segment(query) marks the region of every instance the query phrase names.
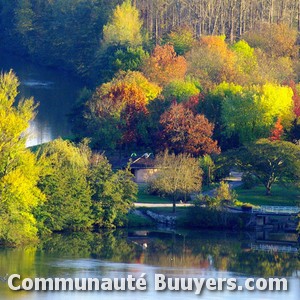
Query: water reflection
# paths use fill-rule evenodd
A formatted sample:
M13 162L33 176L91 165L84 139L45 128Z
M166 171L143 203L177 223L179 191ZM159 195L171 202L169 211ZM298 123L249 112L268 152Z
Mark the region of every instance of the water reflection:
M19 90L20 92L19 97L23 97L28 98L33 96L36 102L39 102L38 113L35 119L31 124L28 133L27 147L47 142L60 136L71 136L71 126L68 121L67 116L70 112L77 98L79 90L84 86L80 81L74 78L69 74L62 71L39 66L22 59L19 57L0 52L0 70L5 71L14 70L18 77L21 83Z
M65 278L70 277L121 277L132 274L138 277L142 273L146 273L149 278L149 284L153 284L154 273L160 273L171 276L186 277L238 277L242 281L246 277L267 277L274 276L290 278L290 289L286 296L290 299L299 299L299 277L300 269L299 254L293 253L270 253L251 250L249 236L245 234L237 235L232 233L180 232L164 232L160 231L144 232L131 232L116 230L118 231L106 231L97 234L87 233L80 233L68 235L54 235L46 240L36 248L16 249L4 249L0 251L0 275L18 273L25 277L61 277ZM1 299L40 299L36 293L12 293L1 283L0 295ZM133 299L133 295L139 299L154 299L153 289L149 288L149 292L140 294L109 294L109 299ZM255 293L243 293L243 299L279 299L283 294ZM241 299L239 293L205 293L204 299ZM160 297L167 299L181 297L192 299L196 297L193 293L160 293ZM83 299L97 299L97 293L86 293ZM64 295L65 300L74 299L74 293ZM50 293L43 293L43 299L50 299ZM55 299L62 297L61 293L55 293ZM101 299L106 299L105 295L101 294ZM147 242L147 248L142 246Z

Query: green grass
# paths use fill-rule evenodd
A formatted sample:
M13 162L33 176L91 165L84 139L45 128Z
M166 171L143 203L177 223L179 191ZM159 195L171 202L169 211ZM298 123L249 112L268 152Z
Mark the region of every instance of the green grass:
M129 228L142 227L150 227L155 226L155 222L153 221L148 218L134 214L130 213L128 215L128 226Z
M243 189L240 187L236 189L238 196L238 200L245 203L250 203L254 205L261 205L284 206L295 206L300 204L300 190L295 188L286 188L275 184L272 188L272 196L266 196L265 187L261 186L256 187L250 190Z
M146 185L139 185L138 190L138 197L136 202L141 203L149 203L158 204L171 203L171 200L167 198L162 198L157 196L151 195L147 192L147 188Z

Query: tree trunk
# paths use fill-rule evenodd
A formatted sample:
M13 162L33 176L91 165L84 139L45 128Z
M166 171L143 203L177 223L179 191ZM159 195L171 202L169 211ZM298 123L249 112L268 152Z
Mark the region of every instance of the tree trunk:
M176 211L176 198L174 194L173 199L173 213L177 212Z
M271 196L271 183L267 183L266 188L266 194L267 196Z

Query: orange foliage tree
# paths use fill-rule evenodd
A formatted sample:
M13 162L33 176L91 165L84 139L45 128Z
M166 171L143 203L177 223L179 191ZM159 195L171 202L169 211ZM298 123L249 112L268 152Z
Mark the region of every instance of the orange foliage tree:
M118 128L121 132L121 139L120 143L125 144L131 142L136 142L137 138L137 129L136 125L137 119L141 117L146 115L148 111L146 107L147 100L145 95L141 88L134 84L118 83L116 85L112 85L109 90L96 101L96 113L98 117L108 120L112 117L118 120Z
M273 141L277 141L281 140L281 138L284 132L284 129L281 123L281 118L278 118L278 119L275 125L273 130L271 131L271 135L270 140Z
M176 55L173 45L167 44L163 46L157 45L154 50L151 56L145 63L143 67L143 71L146 76L152 81L164 87L169 83L174 80L183 80L185 76L187 69L187 63L184 57Z
M138 143L139 137L139 121L144 119L148 113L147 104L158 96L161 89L156 85L148 81L140 72L126 72L128 73L121 72L113 80L98 87L92 97L87 104L87 110L85 113L85 118L87 126L87 131L92 134L97 146L112 148L119 147L125 144L132 143Z
M170 109L163 114L160 119L160 123L163 129L161 133L161 139L163 147L175 152L176 154L181 153L187 153L195 156L216 153L216 154L221 153L216 141L211 138L213 133L214 125L207 120L204 115L196 114L196 115L182 104L174 103L170 108Z
M236 77L237 71L235 67L235 60L236 60L234 52L229 49L225 41L225 36L203 36L199 42L199 44L190 51L187 56L188 64L188 73L193 76L199 79L201 83L204 87L209 87L214 84L223 82L224 81L232 82Z
M262 23L257 25L253 30L246 33L243 37L250 45L255 48L259 48L269 55L273 57L297 57L298 47L296 46L297 38L297 31L291 28L287 25L282 23L276 24L272 24Z

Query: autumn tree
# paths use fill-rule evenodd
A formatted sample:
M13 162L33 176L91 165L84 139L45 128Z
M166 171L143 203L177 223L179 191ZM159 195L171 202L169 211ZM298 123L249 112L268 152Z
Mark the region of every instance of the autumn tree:
M231 188L228 182L222 181L221 180L219 187L215 190L214 195L216 203L221 204L222 201L228 201L233 202L235 199L236 201L236 195L234 191Z
M220 152L217 142L212 140L214 125L207 120L204 115L195 115L190 109L186 108L181 104L176 104L176 103L171 106L172 107L161 116L160 123L162 125L161 140L163 147L175 152L176 153L187 153L195 156Z
M256 79L254 78L253 82L259 84L266 84L268 83L281 84L286 81L292 79L296 77L295 70L295 62L292 58L288 57L276 57L270 56L265 52L259 49L256 49L255 52L257 58L258 66L258 70Z
M225 81L233 82L236 77L235 62L235 56L232 50L229 49L225 41L225 36L205 36L200 39L197 45L193 47L191 51L187 54L188 68L188 74L198 79L205 88L209 88L215 84Z
M0 75L0 173L0 215L1 219L0 230L0 239L1 243L8 244L12 246L36 242L39 239L37 235L38 231L37 222L33 213L37 206L41 204L44 200L44 196L37 186L41 169L37 162L36 157L30 150L26 148L26 131L35 114L35 107L33 99L24 99L16 103L16 98L18 94L19 81L11 70L9 73Z
M246 33L243 37L250 45L251 47L258 48L262 50L270 56L277 57L293 57L297 55L297 49L296 45L297 37L297 31L291 28L287 25L282 23L276 24L271 24L263 23L258 25L252 30Z
M284 132L284 129L281 123L281 119L279 118L275 124L275 125L272 131L271 132L270 140L272 141L276 141L281 140L281 138Z
M176 201L180 195L186 200L188 194L199 192L201 188L202 182L202 171L199 165L198 160L186 154L181 154L177 155L173 154L169 154L167 150L166 152L160 154L156 156L155 161L155 166L158 170L158 175L150 182L150 186L151 190L171 197L173 202L173 213L176 209Z
M293 80L284 83L292 89L293 93L293 109L295 117L292 123L292 126L288 133L288 137L290 141L295 141L300 139L300 85L295 83Z
M187 69L187 64L185 58L176 54L172 45L167 44L163 46L157 45L154 50L150 58L146 60L143 69L144 74L152 81L163 87L169 83L174 80L183 80L185 76Z
M287 83L287 85L292 89L293 93L293 106L295 117L298 118L300 117L300 87L298 83L298 85L292 80Z
M113 149L129 143L138 143L139 137L139 129L138 122L144 118L148 113L147 104L158 96L161 90L157 85L150 82L139 72L129 72L120 72L113 80L98 87L92 97L87 103L86 110L84 114L85 124L88 134L93 138L92 143L98 147L107 147Z
M132 5L130 0L125 0L121 5L117 5L114 11L110 21L103 27L103 31L104 43L107 45L119 45L140 46L142 43L142 38L141 31L142 23L139 17L139 13L137 9Z
M170 44L173 45L175 52L179 55L183 55L189 51L193 46L196 41L194 34L191 28L187 26L181 26L177 28L176 28L169 33L166 38L165 41Z
M265 83L270 82L280 84L284 81L295 78L295 64L294 60L298 54L298 46L296 46L297 38L297 32L286 24L281 23L275 24L260 23L242 37L248 42L251 47L255 48L256 55L258 64L257 83Z

